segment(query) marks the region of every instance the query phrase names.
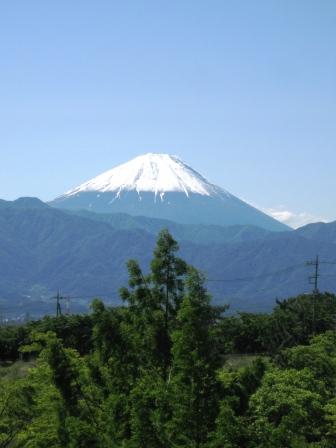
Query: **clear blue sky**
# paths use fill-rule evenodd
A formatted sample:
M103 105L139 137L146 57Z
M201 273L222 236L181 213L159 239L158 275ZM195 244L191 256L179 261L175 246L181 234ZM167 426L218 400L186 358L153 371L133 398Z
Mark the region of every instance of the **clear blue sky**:
M212 181L264 209L293 213L292 220L336 219L336 0L178 0L160 1L67 0L47 1L8 0L0 3L0 198L11 199L25 195L50 200L69 188L143 152L166 152L178 155Z

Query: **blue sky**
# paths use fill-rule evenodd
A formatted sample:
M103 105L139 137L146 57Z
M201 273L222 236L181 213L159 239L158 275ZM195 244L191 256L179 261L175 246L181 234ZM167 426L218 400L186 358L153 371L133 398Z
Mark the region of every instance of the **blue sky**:
M311 220L336 220L335 195L336 188L336 2L332 0L212 0L146 1L80 0L51 2L32 0L12 0L0 2L0 198L11 199L21 196L37 196L44 200L51 199L72 187L128 159L145 152L166 152L178 155L212 181L259 207L269 211L295 225Z

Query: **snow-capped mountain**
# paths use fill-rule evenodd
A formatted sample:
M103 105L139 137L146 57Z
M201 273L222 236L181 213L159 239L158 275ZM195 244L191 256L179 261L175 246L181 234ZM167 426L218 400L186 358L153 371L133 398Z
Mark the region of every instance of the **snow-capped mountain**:
M183 162L176 156L165 154L155 154L150 153L136 157L128 162L114 168L81 185L76 188L65 193L64 197L70 197L82 192L113 192L116 198L120 197L124 191L136 191L140 197L142 192L150 192L157 196L163 201L165 193L172 192L181 192L188 196L191 194L198 194L208 196L216 195L219 193L229 194L219 188L211 184L203 177Z
M121 212L130 214L169 219L181 223L229 225L243 224L254 225L271 230L289 230L286 226L237 198L222 188L211 183L176 156L165 154L157 154L149 153L137 157L128 162L118 166L78 186L52 201L51 205L61 208L76 209L86 209L94 212L107 213Z

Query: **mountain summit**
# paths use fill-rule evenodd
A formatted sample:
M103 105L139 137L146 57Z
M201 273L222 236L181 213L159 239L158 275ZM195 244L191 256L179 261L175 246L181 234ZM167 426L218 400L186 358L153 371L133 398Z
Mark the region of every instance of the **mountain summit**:
M165 193L174 192L181 192L188 196L191 194L198 194L208 196L216 196L220 194L230 195L227 192L213 185L198 173L176 156L165 154L157 154L149 153L137 157L104 173L68 192L63 196L70 197L82 192L114 192L116 198L120 197L124 191L136 191L140 197L142 192L150 192L159 197L163 202Z
M137 157L102 174L78 186L52 201L51 205L59 208L82 209L102 213L113 213L118 212L127 213L134 216L139 215L169 219L181 223L229 225L243 224L248 225L254 225L275 231L288 230L286 226L237 198L222 188L211 183L201 175L176 156L165 154L157 154L149 153Z

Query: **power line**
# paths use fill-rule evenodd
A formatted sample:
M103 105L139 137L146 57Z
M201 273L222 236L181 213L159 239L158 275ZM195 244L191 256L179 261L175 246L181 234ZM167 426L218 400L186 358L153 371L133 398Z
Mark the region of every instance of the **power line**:
M336 262L332 261L321 261L318 256L313 260L307 261L307 262L289 266L280 270L274 271L259 275L246 277L229 278L221 279L207 279L206 282L236 282L251 281L265 278L270 277L296 269L301 267L310 266L315 266L314 274L310 275L309 278L310 283L314 285L314 291L318 292L318 280L321 276L326 277L331 277L336 276L336 274L326 274L320 273L320 264L332 265L336 265Z
M309 276L309 283L313 285L313 294L319 293L318 284L320 276L327 277L336 277L336 274L320 274L320 265L336 265L336 261L321 261L317 255L315 259L306 262L288 266L278 270L258 275L245 277L208 279L206 281L210 283L215 283L246 282L271 277L307 266L312 266L315 268L313 274ZM61 295L60 290L58 290L57 295L51 298L56 300L56 318L63 314L61 303L61 301L65 300L66 311L65 314L69 314L70 310L70 300L90 299L96 297L112 298L118 291L99 293L87 295L69 295L65 296ZM270 288L264 288L257 291L259 292L268 290ZM9 312L9 308L6 306L6 312ZM13 307L13 311L18 309Z
M267 273L255 276L226 279L207 279L207 282L232 282L245 281L249 281L257 279L262 278L278 275L278 274L283 273L296 268L303 267L306 265L304 263L300 263L295 265L289 266L280 270Z
M85 296L84 295L72 296L71 295L63 296L60 294L60 290L58 290L57 295L51 298L56 300L56 317L61 317L59 316L63 315L61 304L61 301L64 300L65 302L66 311L65 313L66 315L70 314L70 300L77 299L86 299L90 298L91 299L95 297L103 297L108 298L106 297L110 296L114 294L93 294Z
M69 295L68 298L71 299L83 299L97 297L108 297L113 296L113 295L118 293L118 291L113 292L115 293L102 293L87 295L81 295L73 296Z

